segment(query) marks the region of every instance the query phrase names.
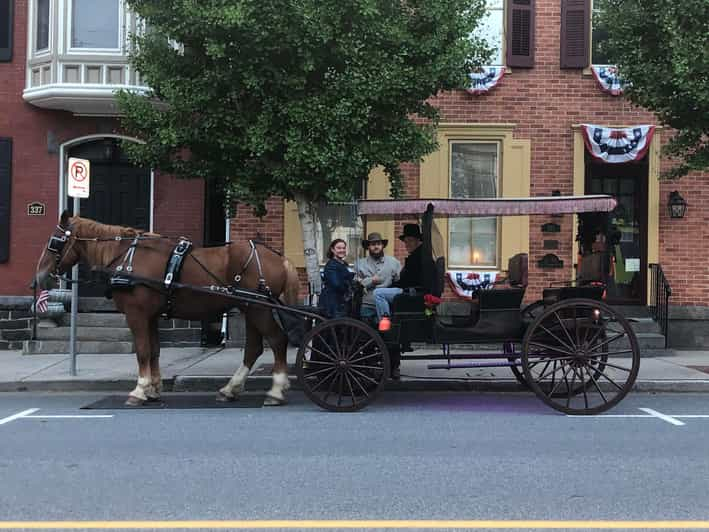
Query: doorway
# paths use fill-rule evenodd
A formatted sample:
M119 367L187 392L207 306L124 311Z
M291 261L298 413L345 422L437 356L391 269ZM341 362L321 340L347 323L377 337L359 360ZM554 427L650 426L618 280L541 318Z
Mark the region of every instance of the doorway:
M89 198L80 200L80 215L106 224L127 226L146 231L150 229L150 211L151 207L150 174L149 169L134 166L121 149L117 138L105 138L81 144L70 149L69 156L87 159L91 162L90 193ZM103 297L107 288L106 281L86 267L80 265L80 279L90 279L95 282L80 285L80 296L85 297ZM68 198L67 207L73 213L73 198Z
M593 223L598 227L594 228L596 245L602 245L607 255L606 281L607 285L607 303L619 305L645 305L646 301L648 263L647 265L648 191L648 160L647 156L638 162L619 164L608 164L595 161L586 152L585 159L585 194L610 194L617 200L618 205L608 216L596 217Z

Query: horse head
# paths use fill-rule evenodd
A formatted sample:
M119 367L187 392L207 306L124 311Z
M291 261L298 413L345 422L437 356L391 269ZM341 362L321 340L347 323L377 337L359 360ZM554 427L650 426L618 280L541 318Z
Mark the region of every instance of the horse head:
M73 220L66 209L61 215L58 223L48 240L47 246L43 251L38 262L33 283L43 289L49 289L54 283L54 279L70 270L80 259Z

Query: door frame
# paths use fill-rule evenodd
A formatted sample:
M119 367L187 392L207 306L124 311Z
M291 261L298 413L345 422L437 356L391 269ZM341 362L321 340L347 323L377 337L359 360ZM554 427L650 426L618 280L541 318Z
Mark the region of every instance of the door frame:
M93 134L72 139L61 144L59 148L59 178L58 213L62 212L67 208L68 202L67 192L68 185L67 180L68 156L70 149L78 145L85 143L108 138L123 140L144 144L144 142L136 138L115 134ZM149 175L150 177L149 190L149 231L154 232L154 211L155 173L151 167Z
M660 205L660 178L661 140L662 126L657 125L648 150L647 215L647 225L646 250L647 264L659 263L659 235ZM573 138L573 195L584 195L585 187L585 146L581 129L582 124L572 124ZM578 227L578 216L574 214L571 235L573 264L578 254L578 244L576 240L576 227ZM645 304L650 304L651 286L651 275L647 275L646 299ZM620 128L625 128L633 126L613 124L607 127ZM572 267L570 273L571 279L575 279L575 268Z

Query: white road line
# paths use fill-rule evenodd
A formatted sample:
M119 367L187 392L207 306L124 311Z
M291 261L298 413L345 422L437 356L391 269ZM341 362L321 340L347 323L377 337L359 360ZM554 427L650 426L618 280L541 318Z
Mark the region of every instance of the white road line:
M683 426L686 424L679 420L674 417L664 414L652 409L648 408L639 408L639 410L643 411L651 415L669 423L676 426Z
M11 422L17 419L20 419L34 413L35 412L39 411L39 408L28 409L23 411L4 418L0 420L0 425L6 424Z
M29 419L73 419L96 418L113 418L115 415L27 415L22 418Z
M670 415L671 417L676 418L709 418L709 415Z

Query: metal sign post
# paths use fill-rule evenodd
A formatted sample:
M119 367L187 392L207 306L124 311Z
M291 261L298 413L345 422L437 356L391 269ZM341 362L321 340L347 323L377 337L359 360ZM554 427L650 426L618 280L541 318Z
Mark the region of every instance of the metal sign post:
M80 213L80 198L88 198L90 190L90 161L83 159L69 158L68 165L68 195L74 198L73 207L73 215L77 217ZM78 287L79 267L77 263L72 269L72 276L71 291L72 295L71 304L70 341L70 376L77 376L76 359L77 354L76 349L77 324L78 312Z

